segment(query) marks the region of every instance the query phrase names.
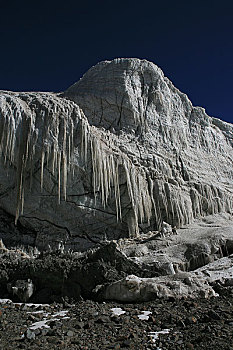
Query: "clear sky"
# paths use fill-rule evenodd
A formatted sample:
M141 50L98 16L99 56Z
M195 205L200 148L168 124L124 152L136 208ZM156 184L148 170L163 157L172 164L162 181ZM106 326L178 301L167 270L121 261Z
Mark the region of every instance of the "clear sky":
M119 57L135 57L148 59L162 68L165 74L180 90L188 95L194 105L198 105L204 107L209 115L233 123L233 0L141 0L107 1L103 0L61 1L48 0L46 1L11 0L0 2L0 89L19 91L62 91L78 80L88 69L99 61Z

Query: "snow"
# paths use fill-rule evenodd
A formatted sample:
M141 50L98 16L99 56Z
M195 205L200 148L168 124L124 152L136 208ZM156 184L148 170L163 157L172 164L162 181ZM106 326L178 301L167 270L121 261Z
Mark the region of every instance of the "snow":
M45 312L42 310L37 310L35 311L29 311L26 313L31 314L38 314L42 313L44 317L44 319L41 321L36 322L29 326L28 330L33 330L45 328L50 328L48 324L47 326L47 322L52 321L58 321L61 319L59 318L68 319L70 318L67 315L68 311L66 310L60 311L53 314L46 312ZM42 304L26 303L28 304L20 303L14 303L14 305L23 305L27 307L33 307L37 308L41 307L50 306L47 304ZM12 303L12 300L8 299L0 299L0 304L3 304ZM49 316L51 318L47 319L45 319ZM122 311L123 313L125 312L123 311Z
M151 339L152 343L156 343L156 339L157 340L159 339L159 335L162 334L168 334L170 331L170 329L163 329L163 330L155 332L152 332L154 331L148 333L148 335Z
M149 311L142 311L142 314L138 315L138 318L141 320L148 320L149 319L149 315L152 313Z
M65 317L68 312L69 311L61 311L59 312L54 314L53 316L55 317L59 316L60 317Z
M113 315L119 316L123 314L125 314L126 311L124 311L120 308L112 308L111 310L113 313Z
M13 302L9 299L0 299L0 303L2 304L11 303Z
M135 275L129 275L124 279L127 281L133 282L137 283L137 284L141 282L141 278Z
M69 311L65 310L63 311L57 312L53 314L49 313L44 313L45 318L46 317L50 316L50 318L49 319L45 319L41 321L36 322L34 323L30 326L29 327L30 330L35 330L39 328L40 329L45 328L49 328L51 327L47 325L47 322L52 321L59 321L61 317L64 319L70 319L68 318L70 317L66 316L68 312ZM37 312L31 312L34 313L39 313Z
M50 320L41 320L43 321L39 321L32 324L29 328L31 330L35 330L39 328L40 329L44 328L42 327L46 328L50 328L46 323Z

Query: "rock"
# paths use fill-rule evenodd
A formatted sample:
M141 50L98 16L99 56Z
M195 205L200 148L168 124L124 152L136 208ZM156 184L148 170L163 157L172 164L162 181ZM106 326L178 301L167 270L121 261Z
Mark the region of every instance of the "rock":
M48 334L49 330L48 328L43 328L41 331L42 336L44 336Z
M14 283L11 283L7 284L8 291L19 298L19 300L25 302L29 300L33 294L34 290L34 286L31 280L29 278L26 282L26 280L18 280Z
M35 336L35 332L29 329L26 331L26 335L27 339L31 340L35 340L36 334Z
M227 286L231 286L232 288L233 284L233 278L228 278L227 280L226 278L225 285Z
M40 302L40 296L43 302L50 302L51 298L64 304L64 300L94 298L98 300L112 299L125 301L150 300L157 298L175 299L185 297L200 297L208 298L221 292L221 288L228 288L225 282L232 278L232 273L233 256L224 257L193 271L171 273L170 269L164 267L175 266L169 260L175 260L185 252L185 239L183 248L181 243L177 246L175 237L174 245L170 246L160 253L156 253L154 243L148 251L148 255L140 256L140 261L127 257L121 245L117 245L113 242L88 251L79 257L71 254L47 253L42 254L36 259L11 261L8 256L0 258L2 267L8 260L8 279L19 281L8 285L9 291L17 287L19 291L17 298L25 299L28 292L25 286L31 283L26 280L17 280L16 277L22 276L26 277L31 281L36 281L38 291L31 296L33 302ZM29 312L27 304L22 305L14 306ZM0 278L2 289L8 283ZM93 311L92 317L96 319L101 315ZM42 293L45 289L47 294ZM38 313L36 317L41 317ZM156 274L154 271L156 265Z
M0 253L4 253L9 251L8 250L5 246L1 238L0 240Z
M183 274L179 274L149 278L143 278L131 275L121 280L108 285L102 290L102 298L111 300L115 300L125 302L133 302L153 300L156 298L192 298L200 297L205 298L209 298L216 295L212 286L208 283L208 279L203 277L202 268L192 272L186 273L186 276L184 280ZM216 280L214 280L214 275L210 281L212 285L218 279L221 272L218 269L219 265L219 261L205 266L206 270L209 266L214 273L214 267L216 264ZM227 279L226 261L222 266L222 272ZM228 258L229 269L228 273L232 274L232 264L231 259ZM187 279L192 282L187 284ZM190 319L195 322L195 317Z
M96 320L96 323L111 323L111 321L110 317L106 316L102 315L104 316L97 317L99 318Z
M232 349L232 312L233 296L230 288L221 284L225 293L209 300L200 298L198 302L189 299L153 300L149 302L132 304L110 302L100 303L89 300L77 302L69 311L69 318L64 318L60 315L65 315L67 310L63 308L62 304L51 304L46 307L28 306L26 310L6 307L11 303L1 302L1 309L3 313L0 332L1 340L1 348L9 350L14 350L22 347L49 350L54 348L107 349L111 349L120 344L120 349L132 348L139 349L154 349L158 347L169 350L176 348L193 349ZM31 329L32 324L27 324L28 312L40 311L44 310L47 325L54 328L45 333L40 329ZM93 322L100 316L107 316L111 318L112 310L119 311L123 309L126 313L118 316L119 323L113 324ZM84 321L93 320L88 329L76 327L76 323L80 321L81 317ZM149 310L151 312L149 320L142 322L137 316ZM210 309L221 315L222 321L215 320L209 316ZM29 340L25 335L28 327L35 333L35 339ZM75 332L74 336L66 336L69 331ZM204 316L208 316L209 323L205 323ZM197 323L187 319L196 317ZM54 318L60 318L58 327L57 322Z
M196 317L192 316L190 316L184 321L188 324L193 324L197 323L197 321Z
M34 315L30 314L28 316L28 320L32 321L36 320L36 317Z
M218 313L213 310L211 310L208 312L208 316L213 319L216 320L220 320L221 318Z
M145 60L133 59L116 59L112 61L104 61L91 68L83 77L63 94L31 92L27 93L1 91L0 97L0 138L1 142L0 177L1 194L0 205L5 212L15 216L15 223L19 222L19 227L3 231L2 238L8 242L20 242L37 246L41 249L57 249L61 253L67 249L85 250L99 242L130 236L137 236L140 231L160 230L163 221L178 228L186 224L190 224L195 218L217 213L232 213L232 125L208 116L203 108L193 107L187 96L174 87L157 66ZM20 226L24 228L19 236Z
M132 343L133 345L133 341L128 339L126 340L124 340L122 345L126 347L130 347L131 345Z
M186 327L185 322L184 324L183 320L179 320L177 323L178 326L184 328Z
M77 329L81 329L84 328L85 325L84 322L76 322L76 327Z
M69 337L73 337L75 333L72 331L70 329L67 333L68 338Z

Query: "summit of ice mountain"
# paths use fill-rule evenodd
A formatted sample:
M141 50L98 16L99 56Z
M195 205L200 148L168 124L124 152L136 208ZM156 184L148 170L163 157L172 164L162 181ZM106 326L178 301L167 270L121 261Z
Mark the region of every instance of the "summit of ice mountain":
M137 135L146 130L147 126L153 125L157 118L160 119L166 117L167 123L171 123L180 120L176 118L178 107L182 106L183 112L190 113L192 109L192 105L187 96L174 87L170 81L165 77L161 69L151 62L134 58L123 58L110 61L104 61L91 68L81 79L65 91L64 95L78 103L82 109L83 108L88 119L91 124L102 127L108 130L118 130L123 129L128 132L134 131Z
M82 109L90 124L109 130L112 134L116 134L118 139L123 135L124 140L128 138L141 146L146 144L145 153L148 153L148 148L152 147L152 152L159 148L168 150L173 153L189 148L203 148L203 150L212 152L216 149L223 148L224 139L218 134L219 130L232 146L233 138L232 125L215 118L210 118L202 107L193 107L187 96L176 88L164 75L161 69L151 62L134 58L123 58L110 61L104 61L91 68L80 80L65 91L63 96L76 102Z
M15 214L22 224L36 231L36 245L45 246L63 240L68 247L83 249L105 238L112 239L160 228L163 221L178 227L192 222L195 218L221 212L232 213L233 185L232 151L233 143L233 125L208 116L203 108L193 107L187 96L175 88L156 65L145 60L133 59L116 59L112 61L104 61L91 68L81 79L62 94L42 93L24 93L2 92L0 98L0 126L1 160L0 183L1 187L0 206L9 213Z

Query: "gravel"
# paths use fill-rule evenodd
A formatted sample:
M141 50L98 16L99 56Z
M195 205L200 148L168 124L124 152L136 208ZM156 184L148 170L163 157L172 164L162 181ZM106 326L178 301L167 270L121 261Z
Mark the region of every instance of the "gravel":
M57 349L88 349L92 350L99 349L199 349L220 349L233 350L233 286L224 287L219 285L217 289L219 296L210 299L180 300L166 300L160 299L139 304L123 304L112 302L101 303L89 300L84 300L74 303L72 301L61 304L55 303L48 305L40 305L8 302L1 300L0 305L0 322L1 350L29 349L42 349L46 350ZM148 317L139 317L139 315L147 315ZM118 312L113 312L116 307Z

